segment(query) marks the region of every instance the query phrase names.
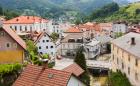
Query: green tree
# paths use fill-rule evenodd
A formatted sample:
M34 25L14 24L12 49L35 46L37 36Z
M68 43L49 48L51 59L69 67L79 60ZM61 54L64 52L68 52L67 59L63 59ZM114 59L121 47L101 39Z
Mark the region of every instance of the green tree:
M49 36L54 40L52 41L56 41L59 37L59 34L55 33L53 33Z
M26 41L27 47L27 51L30 52L34 52L37 56L38 52L37 54L37 48L34 44L34 42L30 40L28 40Z
M76 56L74 60L74 62L78 64L81 68L85 70L85 71L80 77L83 82L89 85L90 79L87 67L86 62L85 55L83 53L83 48L80 48L77 52Z
M113 86L132 86L125 74L123 74L119 71L120 72L111 72L110 75L109 80L110 78L109 82L110 80L110 85Z
M0 15L3 15L3 9L0 5Z

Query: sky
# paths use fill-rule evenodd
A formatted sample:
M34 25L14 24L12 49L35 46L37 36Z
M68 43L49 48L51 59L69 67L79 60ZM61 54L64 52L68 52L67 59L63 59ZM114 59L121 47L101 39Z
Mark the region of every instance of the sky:
M133 2L140 1L140 0L127 0Z

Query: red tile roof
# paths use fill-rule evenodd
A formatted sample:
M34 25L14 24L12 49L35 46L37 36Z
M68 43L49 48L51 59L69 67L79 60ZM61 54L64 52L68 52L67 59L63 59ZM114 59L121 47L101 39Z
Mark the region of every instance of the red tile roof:
M44 69L43 71L42 67L37 66L33 65L28 65L18 78L13 85L14 86L67 86L67 84L72 74L73 73L70 73L65 71L52 69Z
M90 25L84 24L83 25L79 25L79 29L85 30L84 29L87 31L92 30L98 31L101 31L101 29L99 25L100 24L93 23L95 24Z
M26 44L14 31L10 28L6 27L2 27L2 29L14 39L22 48L26 50Z
M14 18L10 20L4 22L4 24L31 24L37 22L43 22L41 21L46 22L47 22L49 21L40 17L34 16L20 16L15 18Z
M79 64L74 63L69 66L63 69L65 71L73 73L74 75L78 77L79 76L85 71L78 65Z
M79 28L75 27L73 27L69 28L66 32L71 33L78 33L82 32Z

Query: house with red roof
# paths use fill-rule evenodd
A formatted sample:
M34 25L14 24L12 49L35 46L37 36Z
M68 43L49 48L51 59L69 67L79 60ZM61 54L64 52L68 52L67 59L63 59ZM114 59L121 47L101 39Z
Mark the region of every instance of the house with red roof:
M87 86L76 77L78 76L75 76L72 72L68 72L63 70L57 70L43 67L34 65L28 65L23 71L18 78L14 83L12 86Z
M25 58L26 43L11 29L7 27L0 27L0 64L6 63L10 64L8 63L23 63Z
M83 75L84 71L78 64L74 63L68 66L63 69L64 71L72 73L76 76L79 77L82 73Z
M20 16L6 21L4 22L4 26L10 27L12 29L17 33L25 32L32 31L47 31L47 24L48 20L42 18L37 16Z
M55 44L49 35L45 32L41 32L34 41L34 42L38 49L38 53L43 54L48 54L53 57L55 56L56 52Z

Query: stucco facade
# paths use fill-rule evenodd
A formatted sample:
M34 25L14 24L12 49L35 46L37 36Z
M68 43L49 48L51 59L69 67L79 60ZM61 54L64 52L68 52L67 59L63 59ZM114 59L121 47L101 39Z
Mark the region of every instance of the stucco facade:
M134 86L140 86L140 59L139 59L135 56L119 47L113 44L112 45L112 70L115 71L118 69L119 70L123 73L125 73L127 77L132 84Z
M0 64L5 63L18 63L16 62L20 63L23 63L24 57L24 49L12 38L3 30L0 30Z

